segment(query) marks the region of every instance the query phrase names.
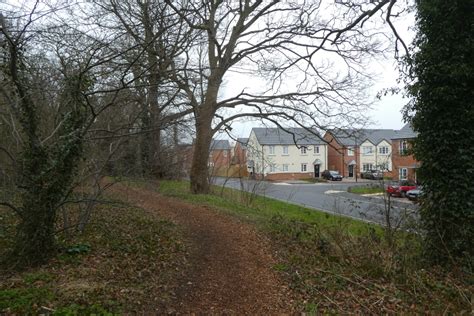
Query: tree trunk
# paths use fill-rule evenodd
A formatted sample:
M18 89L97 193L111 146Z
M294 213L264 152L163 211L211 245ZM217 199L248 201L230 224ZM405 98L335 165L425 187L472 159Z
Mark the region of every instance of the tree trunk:
M163 172L164 172L162 164L163 157L161 140L162 136L160 127L158 127L158 129L152 132L151 139L152 137L153 145L153 151L154 155L153 160L153 176L159 179L163 177ZM159 119L158 121L155 117L155 121L159 124Z
M26 266L34 266L48 261L52 256L56 250L55 231L55 212L46 205L42 204L41 197L30 197L29 202L23 209L25 216L17 228L17 232L14 253L16 257L20 260L21 265Z
M208 175L208 164L210 144L211 144L213 134L211 125L213 114L208 114L206 115L200 115L196 117L196 139L194 144L192 164L190 177L191 179L191 192L195 194L209 194L210 188Z

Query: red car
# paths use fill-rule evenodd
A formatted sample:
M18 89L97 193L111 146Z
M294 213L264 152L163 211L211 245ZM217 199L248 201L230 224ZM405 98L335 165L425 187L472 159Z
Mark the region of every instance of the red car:
M405 197L407 191L413 190L417 188L416 184L410 181L406 180L402 180L396 185L388 185L386 191L388 194L392 196Z

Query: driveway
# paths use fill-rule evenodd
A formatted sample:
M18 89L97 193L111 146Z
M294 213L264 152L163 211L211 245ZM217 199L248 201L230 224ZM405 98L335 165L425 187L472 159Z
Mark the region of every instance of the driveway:
M259 195L265 196L334 214L336 214L383 225L385 224L385 208L386 199L382 196L363 196L347 192L348 187L359 184L351 182L305 183L301 181L283 182L271 182L217 177L212 179L214 184L255 193ZM396 225L401 219L405 220L408 215L412 219L416 214L417 206L407 200L399 198L392 198L391 216L392 225Z

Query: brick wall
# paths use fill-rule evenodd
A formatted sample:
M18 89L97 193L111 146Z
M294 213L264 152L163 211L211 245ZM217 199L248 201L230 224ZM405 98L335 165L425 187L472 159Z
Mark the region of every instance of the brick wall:
M399 147L400 149L400 144L402 140L392 140L392 160L393 170L392 174L394 180L399 180L399 170L402 168L407 168L408 173L407 178L414 181L416 180L416 170L415 166L419 166L419 162L411 155L407 155L400 152ZM410 144L407 145L410 147Z
M328 143L328 169L331 170L337 170L337 171L342 174L343 169L343 162L344 164L343 156L341 153L343 149L343 148L336 140L332 135L332 134L327 132L324 136L324 140ZM321 172L323 171L325 170L321 170Z
M324 138L328 143L328 166L329 170L335 170L345 177L349 177L349 169L348 165L352 160L359 161L358 157L360 152L359 147L354 147L354 156L347 156L347 148L338 143L331 133L325 133ZM360 171L357 163L354 167L354 177L356 172L360 177Z
M246 150L244 149L240 143L236 143L234 150L234 154L232 160L232 164L242 164L242 165L246 164Z
M221 168L228 167L230 166L231 158L231 150L212 150L211 153L210 158L210 162L213 163L213 167L218 169Z

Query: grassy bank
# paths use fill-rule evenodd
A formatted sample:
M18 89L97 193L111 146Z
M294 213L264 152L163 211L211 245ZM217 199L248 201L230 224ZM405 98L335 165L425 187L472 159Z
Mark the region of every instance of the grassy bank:
M160 192L166 195L208 206L248 221L255 225L274 242L275 251L280 257L280 262L274 268L282 273L299 296L299 303L302 311L341 314L352 313L372 314L389 313L458 313L471 311L472 275L456 270L447 271L429 266L423 262L419 237L413 234L395 233L394 241L389 243L383 231L380 227L342 217L330 215L283 202L233 190L214 187L211 195L193 195L189 193L187 182L166 181L160 183Z
M0 314L10 315L41 314L66 315L105 315L111 313L125 313L135 311L147 311L152 315L157 307L162 311L173 295L173 289L184 259L184 252L179 231L174 225L140 209L121 205L97 207L91 222L83 235L66 234L57 234L61 249L56 258L42 267L19 272L13 270L3 261L0 272ZM7 210L0 208L1 228L0 258L6 258L14 232L15 217Z
M371 186L354 186L348 188L348 192L356 194L372 194L383 193L384 191L385 190L381 187Z
M162 194L192 203L205 206L238 218L258 228L262 234L271 240L278 262L274 267L288 283L297 295L300 310L311 313L334 314L445 314L467 314L472 311L473 276L454 267L450 271L428 266L422 259L419 235L396 231L391 243L381 227L340 216L336 216L295 205L226 188L213 187L213 195L190 195L188 182L163 181L159 184L132 182L128 184L147 190L159 190ZM14 271L4 261L0 268L0 314L52 314L61 315L123 313L140 311L152 315L156 309L165 310L174 299L178 281L187 265L183 240L178 227L152 213L122 204L99 205L84 235L58 233L61 251L48 265L20 272ZM7 209L0 209L0 259L4 259L11 246L16 218Z
M266 197L231 189L213 186L213 194L205 195L198 195L190 194L189 189L189 183L184 181L164 181L160 183L159 190L162 194L190 202L216 207L221 211L225 212L245 218L258 225L265 225L271 217L280 217L286 220L305 223L312 225L316 223L320 224L326 227L345 227L348 232L353 235L358 235L365 232L369 229L381 233L380 227L375 225L353 220L344 216L334 215L322 212L316 212L312 209Z

